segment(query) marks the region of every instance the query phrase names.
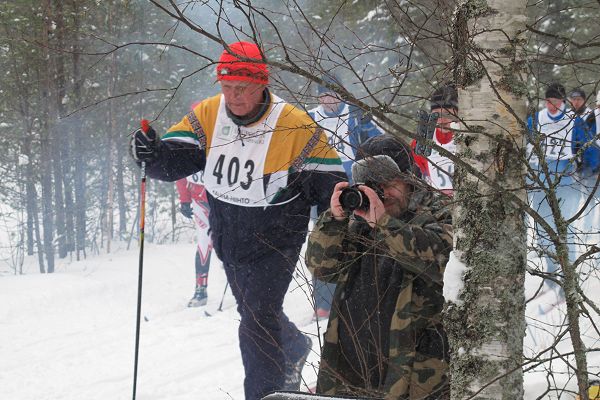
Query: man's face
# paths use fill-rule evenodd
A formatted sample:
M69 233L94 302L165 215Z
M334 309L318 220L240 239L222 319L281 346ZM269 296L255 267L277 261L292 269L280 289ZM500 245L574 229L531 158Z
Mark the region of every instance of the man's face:
M570 101L572 107L574 110L578 110L582 108L585 104L585 100L584 98L579 96L574 96L576 97L570 97L569 99L569 103Z
M561 110L564 103L563 99L551 98L547 98L546 101L546 106L549 112L553 114L554 114Z
M319 96L319 102L327 112L332 113L336 112L339 108L340 100L335 93L330 92L326 92Z
M263 93L266 86L262 84L239 81L221 81L221 90L225 98L225 102L230 111L237 116L243 117L251 115L259 108L263 100Z
M389 182L380 185L384 192L384 206L387 213L393 217L399 217L407 210L412 190L411 185L400 178L397 178Z
M440 128L445 131L449 131L452 122L458 121L457 110L452 108L436 108L431 111L433 113L438 113L440 116L437 121L436 125Z

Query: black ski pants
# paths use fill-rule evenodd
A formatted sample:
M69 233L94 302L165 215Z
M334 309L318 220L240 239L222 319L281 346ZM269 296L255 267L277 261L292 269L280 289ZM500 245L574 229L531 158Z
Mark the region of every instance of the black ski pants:
M227 278L237 303L237 309L241 317L238 333L242 359L245 371L244 387L246 400L259 400L267 394L283 387L285 378L285 360L297 360L305 349L305 338L283 312L283 301L291 281L299 253L299 249L275 250L269 254L246 264L224 263Z

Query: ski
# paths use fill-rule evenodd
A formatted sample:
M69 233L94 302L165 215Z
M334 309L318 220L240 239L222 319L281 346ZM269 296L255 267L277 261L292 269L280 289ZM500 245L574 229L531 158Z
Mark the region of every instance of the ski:
M218 312L222 312L224 311L222 308L221 310L217 310L210 312L206 310L204 310L204 315L207 317L212 317L216 315L217 315Z
M223 307L222 305L218 308L214 310L209 311L206 309L203 310L204 315L207 317L212 317L220 313L233 307L236 304L234 304Z

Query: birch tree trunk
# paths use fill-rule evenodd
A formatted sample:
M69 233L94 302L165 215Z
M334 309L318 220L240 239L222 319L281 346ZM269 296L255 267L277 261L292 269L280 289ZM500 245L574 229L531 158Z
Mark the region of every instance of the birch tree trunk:
M50 113L49 128L51 159L52 170L54 177L53 181L54 197L54 209L55 219L56 239L58 247L58 254L59 258L64 258L67 256L66 233L66 222L64 202L62 165L60 144L61 142L56 110L53 106L51 106L52 112ZM53 85L55 90L57 85ZM56 93L54 89L52 92Z
M45 273L44 251L41 238L38 207L38 195L35 185L36 179L36 175L34 171L33 161L33 155L31 149L31 140L22 140L22 154L28 157L28 161L25 167L24 177L26 198L27 222L27 255L34 255L34 243L36 247L40 273ZM28 132L32 132L32 127L30 127Z
M52 61L50 65L53 73L52 86L52 99L48 99L54 104L51 105L52 129L52 135L51 139L53 155L54 188L55 202L56 226L59 258L64 258L67 256L68 246L67 216L65 202L64 178L65 166L68 156L64 149L66 145L64 124L59 123L64 114L64 107L63 100L66 94L66 82L64 61L62 55L53 50L50 55ZM65 22L63 16L63 9L62 2L53 2L52 19L52 23L55 25L54 30L53 46L60 49L64 48Z
M111 253L111 244L113 237L114 227L114 174L113 170L114 156L115 151L114 146L114 135L116 128L114 102L110 102L108 113L110 130L109 131L107 140L108 144L106 172L108 182L107 183L106 211L105 222L106 246L106 252ZM111 72L113 75L113 83L114 81L114 56L113 56ZM113 87L111 84L109 92L109 97L112 97Z
M41 231L39 217L37 201L37 192L33 183L34 182L30 182L29 185L31 185L31 190L27 192L35 196L33 203L34 206L33 211L34 212L33 216L34 228L38 260L39 268L41 274L46 272L44 264L44 250L42 244Z
M61 185L64 191L61 197L64 197L64 245L63 254L72 253L74 249L74 211L73 188L72 159L72 154L71 150L74 133L69 124L62 122L58 126L56 141L59 146L60 159L58 161L57 169L60 173L60 177ZM68 80L67 76L71 77L67 67L69 58L59 54L56 57L56 69L57 95L56 102L58 113L60 120L64 119L67 100L67 92ZM66 40L67 32L65 16L64 3L59 1L55 3L55 12L57 47L61 49L67 48Z
M76 259L79 260L86 257L85 249L87 236L86 231L86 178L87 162L84 158L85 149L84 138L86 134L83 130L83 124L79 117L73 125L74 138L72 151L74 165L73 169L74 177L75 217L75 225ZM73 76L73 100L74 108L77 109L81 106L83 94L82 93L82 85L83 79L81 71L81 60L80 53L82 52L80 35L81 23L80 19L81 11L80 4L76 1L71 1L70 7L73 18L73 52L72 56Z
M43 5L44 11L44 24L41 29L42 31L42 51L44 62L41 68L40 84L42 120L41 127L40 162L41 172L42 206L43 243L47 264L47 273L54 273L54 213L52 199L53 194L51 149L51 114L50 109L51 103L50 99L52 85L51 80L52 72L49 48L49 35L52 29L52 23L51 16L52 4L50 0L46 0Z
M124 158L128 156L125 151L127 143L117 134L116 141L116 171L115 181L119 213L119 239L124 240L127 235L127 206L126 191L124 181L124 177L125 167Z
M455 199L457 204L454 217L456 263L449 265L449 271L462 263L464 270L462 289L456 301L447 302L445 325L449 336L451 352L451 399L477 398L514 400L523 398L523 375L521 369L525 328L525 309L524 282L526 263L526 234L522 205L516 197L525 201L524 184L525 172L521 155L525 132L521 117L526 116L525 101L519 97L525 94L526 87L519 74L520 68L519 33L525 29L525 2L514 0L469 1L460 4L456 24L456 79L459 89L459 113L462 120L461 131L456 137L458 157L489 179L488 184L458 167L455 176Z
M31 165L32 161L32 155L30 143L30 140L21 140L21 154L27 158L27 164L24 166L23 179L25 186L25 197L24 202L26 209L27 216L26 217L26 227L27 225L26 234L27 239L26 250L26 254L30 256L34 254L34 215L37 211L35 204L36 200L35 193L33 169Z

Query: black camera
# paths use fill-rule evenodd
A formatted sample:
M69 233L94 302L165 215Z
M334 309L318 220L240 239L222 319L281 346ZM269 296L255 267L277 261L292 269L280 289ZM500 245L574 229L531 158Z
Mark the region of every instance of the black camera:
M368 210L370 207L370 203L367 195L358 188L359 185L364 185L374 190L383 203L384 200L384 193L382 188L377 184L373 182L367 182L362 184L354 184L343 189L340 194L339 199L340 204L346 212L352 212L355 210Z

